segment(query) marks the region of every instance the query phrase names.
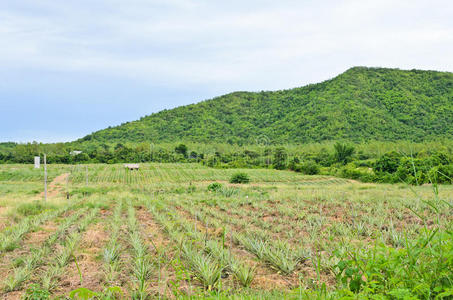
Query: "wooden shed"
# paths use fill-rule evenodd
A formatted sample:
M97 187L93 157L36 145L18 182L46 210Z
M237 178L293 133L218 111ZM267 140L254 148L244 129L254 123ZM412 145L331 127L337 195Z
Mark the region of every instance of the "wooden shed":
M129 169L130 170L139 170L139 164L124 164L124 167Z

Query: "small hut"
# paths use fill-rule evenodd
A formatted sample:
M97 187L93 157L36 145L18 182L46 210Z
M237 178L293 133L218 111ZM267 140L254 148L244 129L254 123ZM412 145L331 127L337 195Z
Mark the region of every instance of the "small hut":
M139 170L139 164L124 164L124 167L130 170Z

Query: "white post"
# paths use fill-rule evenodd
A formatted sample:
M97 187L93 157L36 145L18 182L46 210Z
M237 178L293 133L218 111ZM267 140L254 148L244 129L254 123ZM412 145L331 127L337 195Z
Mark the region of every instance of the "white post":
M69 190L68 186L69 182L69 178L72 174L72 168L70 172L70 173L66 178L66 197L68 201L69 199Z
M46 154L44 154L44 193L45 201L47 201L47 171L46 158Z
M34 159L34 167L35 169L39 169L40 167L40 158L39 156L35 156Z

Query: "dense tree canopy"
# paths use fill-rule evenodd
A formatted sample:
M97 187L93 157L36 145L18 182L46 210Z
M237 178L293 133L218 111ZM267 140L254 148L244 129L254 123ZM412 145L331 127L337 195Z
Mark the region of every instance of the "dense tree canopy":
M453 73L415 70L407 71L395 69L355 67L328 81L299 88L272 92L236 92L196 104L165 110L119 126L105 129L86 136L81 141L122 142L126 141L135 142L150 141L154 143L187 141L198 142L226 142L232 144L254 144L264 136L267 143L303 143L330 140L347 140L357 142L372 140L390 141L401 140L420 141L453 136Z

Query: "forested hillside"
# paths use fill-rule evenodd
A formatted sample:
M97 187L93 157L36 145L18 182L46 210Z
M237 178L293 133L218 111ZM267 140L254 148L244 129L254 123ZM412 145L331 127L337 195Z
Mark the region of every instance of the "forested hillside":
M420 141L453 136L453 73L415 70L408 71L395 69L354 67L334 78L321 83L287 90L268 92L236 92L195 104L162 111L122 125L101 130L85 137L78 141L123 142L135 142L150 141L154 143L184 141L204 142L255 143L257 138L264 135L271 143L301 143L334 140L366 141L371 140L393 141L398 140Z

